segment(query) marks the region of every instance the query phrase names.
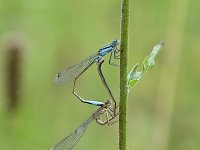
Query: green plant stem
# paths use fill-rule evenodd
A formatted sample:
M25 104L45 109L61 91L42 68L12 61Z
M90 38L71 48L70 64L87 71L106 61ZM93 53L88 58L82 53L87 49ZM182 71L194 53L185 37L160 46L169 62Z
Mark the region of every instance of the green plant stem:
M120 95L119 114L119 149L122 150L126 150L126 143L127 125L127 100L128 96L127 77L127 71L128 53L128 41L129 23L129 0L122 0L121 20L121 35L120 54Z

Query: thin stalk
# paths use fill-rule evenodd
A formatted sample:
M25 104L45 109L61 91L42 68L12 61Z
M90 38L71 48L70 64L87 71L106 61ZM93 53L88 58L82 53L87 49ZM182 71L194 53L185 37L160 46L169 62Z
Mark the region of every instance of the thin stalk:
M122 150L126 150L126 144L127 126L127 100L128 96L127 79L127 71L128 53L128 41L129 23L129 7L130 3L129 0L122 0L121 19L121 35L120 54L120 94L119 113L119 149Z

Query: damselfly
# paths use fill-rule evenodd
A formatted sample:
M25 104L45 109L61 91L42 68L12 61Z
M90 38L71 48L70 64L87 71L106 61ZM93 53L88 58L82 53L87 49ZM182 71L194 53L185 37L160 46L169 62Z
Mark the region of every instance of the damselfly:
M74 146L78 143L80 139L83 135L89 125L90 125L95 119L97 123L101 125L105 125L106 124L111 125L117 121L113 121L113 120L118 114L119 113L114 114L114 111L109 100L106 100L101 107L96 110L86 121L82 123L79 127L66 137L63 139L50 150L69 150L73 149ZM106 115L106 120L103 120L99 117L104 114Z
M106 54L110 53L109 64L117 66L117 65L111 62L112 56L114 56L114 59L119 59L119 51L117 48L118 44L119 46L119 41L115 39L115 40L112 41L112 43L100 48L98 52L90 56L81 62L74 65L70 67L66 68L62 70L56 75L55 80L56 83L62 83L66 82L70 80L74 80L74 84L72 93L81 101L84 103L92 104L93 105L97 106L101 106L105 103L101 102L99 102L95 100L86 100L80 97L75 91L76 80L93 64L96 62L98 69L97 69L103 83L108 92L111 97L112 101L114 104L114 111L116 107L116 102L108 86L101 70L101 66L104 61L103 58Z

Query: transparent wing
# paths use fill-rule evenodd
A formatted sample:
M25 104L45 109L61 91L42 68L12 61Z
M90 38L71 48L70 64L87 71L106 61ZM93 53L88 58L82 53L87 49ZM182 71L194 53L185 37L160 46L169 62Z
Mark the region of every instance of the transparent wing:
M90 66L95 62L95 60L98 56L98 54L94 54L92 55L81 62L74 65L70 67L64 69L60 72L56 74L55 81L57 83L63 83L70 80L74 79L82 73Z
M78 143L80 139L83 135L85 131L89 124L90 124L94 121L95 117L93 115L83 123L74 131L69 135L63 139L50 150L70 150Z

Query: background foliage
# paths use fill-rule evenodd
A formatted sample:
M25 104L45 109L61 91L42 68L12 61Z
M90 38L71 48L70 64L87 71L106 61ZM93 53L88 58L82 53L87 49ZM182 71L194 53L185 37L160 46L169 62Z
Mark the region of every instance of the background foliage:
M62 68L78 62L96 51L102 46L112 41L113 38L120 37L120 1L92 0L77 1L27 0L17 0L13 1L5 0L0 0L0 105L0 144L2 150L9 150L13 149L18 150L41 150L48 149L62 138L79 126L96 108L92 106L81 104L72 94L72 82L59 86L53 83L54 75ZM130 70L138 61L141 69L142 60L150 51L154 45L163 40L166 44L159 56L156 65L134 89L129 93L128 118L128 149L147 150L147 149L158 150L179 150L186 149L199 150L200 146L200 118L199 99L200 71L198 63L200 52L198 49L200 36L199 6L200 2L196 0L174 0L161 1L157 0L149 1L143 0L141 1L132 1L130 34L129 68ZM7 84L6 77L6 57L5 44L8 37L14 37L18 39L22 42L23 48L22 67L19 104L16 110L8 113L6 104L7 99L6 92ZM117 124L109 127L105 126L100 126L94 123L89 128L75 149L94 149L99 150L106 149L113 150L117 149L118 139ZM77 84L80 95L89 99L97 99L104 101L108 96L101 83L94 64L81 78ZM115 96L119 98L119 73L118 68L110 66L104 62L104 72L107 80Z

